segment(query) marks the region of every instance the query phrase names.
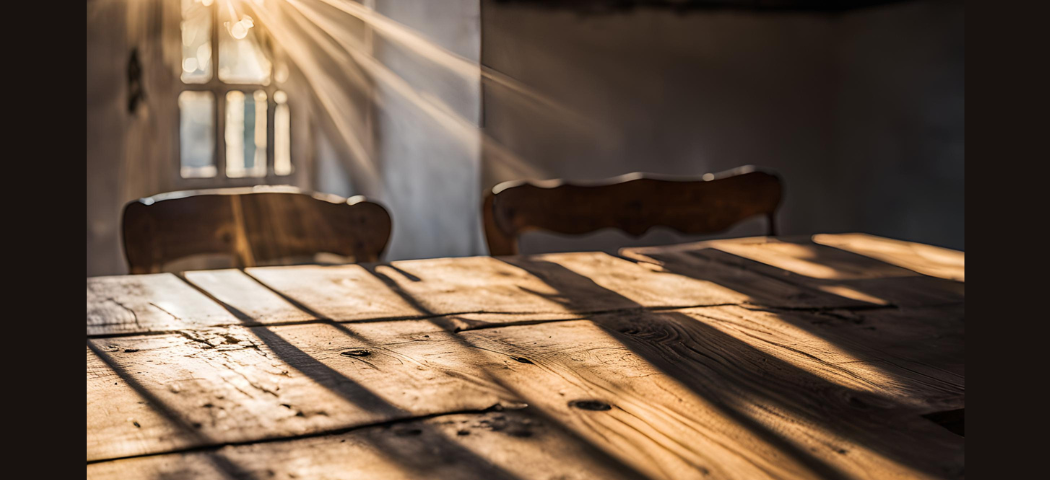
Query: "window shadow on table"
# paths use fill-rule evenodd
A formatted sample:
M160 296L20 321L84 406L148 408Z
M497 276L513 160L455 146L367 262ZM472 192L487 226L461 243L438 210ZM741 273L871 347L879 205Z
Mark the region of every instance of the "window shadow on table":
M244 324L253 325L250 332L257 337L283 362L311 379L317 384L338 395L348 402L380 416L391 418L385 425L421 417L391 404L364 386L306 353L280 336L269 327L261 326L251 317L238 309L220 300L191 281L180 276L189 284L222 306ZM377 451L399 465L424 478L430 473L433 466L454 459L466 478L480 478L504 480L514 480L518 477L467 449L450 441L433 427L420 422L411 436L391 436L375 435L370 437ZM270 289L298 308L344 334L369 344L368 340L278 291ZM265 283L258 282L269 289ZM365 425L357 428L369 428Z
M661 253L657 251L638 254L628 251L624 259L635 263L656 265L660 271L716 284L753 298L746 308L777 313L783 321L831 343L853 355L858 355L875 350L892 350L897 357L931 368L938 363L954 366L944 372L961 379L964 327L962 316L964 308L964 283L916 273L906 276L859 278L856 272L825 271L828 277L838 276L847 278L815 278L782 269L777 266L712 248ZM818 265L855 264L857 258L876 269L900 267L852 252L814 244L816 254L805 259ZM768 292L780 290L769 286L789 284L815 303L809 308L789 305ZM734 277L716 273L727 267L740 271L748 276ZM849 304L840 304L846 298L870 299ZM842 294L837 304L832 291ZM825 261L824 255L832 256L836 261ZM763 283L752 281L758 274ZM951 387L947 392L962 395Z
M648 477L629 465L605 451L599 446L579 434L542 409L534 406L529 406L528 411L548 424L557 426L560 432L566 435L577 444L584 446L588 454L597 460L600 464L609 466L625 478L634 478L643 479ZM440 316L413 296L400 288L395 280L377 270L377 265L361 265L376 278L382 282L392 291L398 295L421 315L428 318L422 320L456 334L460 330L451 319L469 324L478 322L465 319L458 319L456 315ZM463 348L462 353L479 359L478 348L462 336L452 335L450 338ZM486 371L486 379L499 387L520 397L520 392L512 385ZM412 276L413 281L422 281L417 277ZM394 269L400 273L405 273L401 269Z
M629 308L619 314L590 315L588 319L625 347L714 406L721 413L822 478L845 478L846 474L788 438L758 421L745 409L750 399L758 399L820 428L855 441L888 458L933 475L945 475L946 471L936 470L931 459L948 458L948 464L957 452L950 441L914 448L915 443L891 441L902 436L884 435L891 426L878 416L887 401L872 394L843 387L761 351L696 318L675 311L649 312L641 305L555 262L516 257L500 260L537 277L556 292L548 294L522 289L525 294L540 296L563 307L568 312L581 310L574 299L609 298ZM280 328L261 326L253 318L183 278L186 282L220 304L243 323L252 326L251 330L279 359L348 402L380 415L404 419L413 415L392 404L364 386L313 357L275 333ZM465 477L511 479L516 476L455 442L432 427L422 423L420 436L391 438L380 435L371 439L378 451L423 478L434 464L446 462L448 457L461 459ZM401 289L396 281L371 265L364 268L433 324L455 334L457 324L479 325L476 320L458 319L456 315L439 316L426 303ZM541 409L530 406L529 412L556 426L606 464L613 465L627 477L642 478L642 474ZM183 428L190 427L177 411L149 392L103 352L95 352L164 416ZM380 346L259 280L262 285L321 322L364 343ZM251 474L213 450L209 456L221 472L237 478L251 478ZM468 356L485 353L462 335L450 335ZM747 295L759 296L746 282L727 282L723 286ZM519 397L519 391L488 371L487 381ZM795 388L816 392L821 405L806 403L811 396L790 395ZM734 388L722 389L699 380L713 374ZM760 376L734 361L741 361L776 375ZM825 332L810 325L797 324L818 336ZM216 443L193 429L194 438L206 443ZM709 281L705 278L667 269L673 273ZM425 281L397 270L412 282Z
M513 266L527 271L534 276L543 280L558 292L555 294L529 293L542 296L549 300L562 302L567 309L573 310L572 299L593 296L606 296L615 293L601 287L589 279L576 274L561 266L550 262L524 260L518 257L502 260ZM722 413L753 432L783 453L795 459L819 477L832 479L847 478L844 473L811 455L803 449L766 428L751 418L715 398L714 404L720 407ZM379 272L372 265L368 270L422 314L429 315L434 313L419 300L401 289L394 280ZM489 374L489 379L509 390L516 391L514 387ZM460 335L456 339L469 351L477 347ZM652 364L651 353L633 350ZM697 392L708 400L712 400L711 395L703 395L704 392ZM552 416L547 415L548 421L557 422ZM577 435L581 441L588 441L581 436ZM640 311L643 306L635 304Z
M204 434L180 415L178 411L159 398L141 383L106 352L99 348L90 338L87 342L88 348L109 368L151 406L158 413L178 429L180 433L187 436L197 444L213 444L218 443L209 436ZM216 452L206 457L209 462L225 477L238 479L253 478L249 471L231 460L220 452ZM97 462L88 462L89 465Z
M933 475L961 475L961 472L946 472L937 465L937 460L947 460L948 465L958 452L950 437L943 442L919 444L897 431L909 427L889 422L900 417L884 399L869 392L857 391L831 382L766 353L699 320L679 312L663 311L637 314L594 316L592 321L641 358L678 381L700 397L716 405L721 412L823 478L844 478L845 474L787 438L758 422L744 408L755 399L778 406L795 417L841 437L853 440L896 462ZM529 272L558 292L573 292L560 295L545 295L549 300L561 302L566 309L574 310L572 298L620 296L623 301L628 299L557 263L526 257L507 257L500 260ZM712 385L699 379L709 378L712 371L726 381L721 385ZM792 391L816 393L821 404L809 404L813 394L791 395ZM839 455L849 453L829 444ZM887 415L880 419L880 411Z
M380 425L411 424L408 435L364 435L361 440L374 446L376 451L419 478L427 478L435 473L434 467L454 464L457 474L463 478L496 479L517 479L515 475L491 461L452 441L434 426L415 420L447 414L415 415L389 403L361 384L321 362L283 338L270 327L262 326L244 312L222 301L184 277L180 276L182 280L222 306L244 324L251 325L251 333L264 343L282 362L297 370L318 385L338 395L348 402L378 415L392 417ZM619 474L617 478L645 478L641 474L565 429L554 420L532 407L521 412L539 419L583 446L585 451L601 465L608 465ZM196 443L212 446L190 449L202 453L218 465L220 473L233 478L253 478L252 472L231 464L227 456L216 450L225 444L191 428L188 432ZM139 383L110 358L107 363L158 411L178 425L190 428L187 421L174 407L167 404ZM367 345L382 348L344 326L328 319L306 305L275 290L270 289L295 306L319 320L324 324ZM375 428L369 424L351 430ZM235 444L249 444L254 442L235 442ZM292 436L286 440L294 440L300 437ZM450 414L472 412L446 412ZM448 329L448 324L438 325ZM269 289L265 283L258 282Z
M769 256L762 261L712 247L639 251L626 250L621 252L622 258L638 263L654 264L672 273L722 284L728 288L754 297L758 305L787 306L782 298L770 297L768 291L754 288L748 279L757 275L769 280L789 285L813 298L834 298L855 300L858 305L897 307L956 304L964 301L964 283L926 275L870 257L829 246L805 242L776 242L776 246L793 248L789 254ZM739 272L741 276L716 275L714 271L725 271L726 267Z

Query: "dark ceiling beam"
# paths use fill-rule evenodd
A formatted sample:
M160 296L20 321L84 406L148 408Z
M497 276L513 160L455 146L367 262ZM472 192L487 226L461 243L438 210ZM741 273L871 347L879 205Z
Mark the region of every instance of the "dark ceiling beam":
M583 13L608 13L628 11L639 8L664 9L687 13L693 11L732 10L740 10L756 12L794 12L837 13L856 9L903 2L909 0L493 0L498 4L532 6L552 9L576 11Z

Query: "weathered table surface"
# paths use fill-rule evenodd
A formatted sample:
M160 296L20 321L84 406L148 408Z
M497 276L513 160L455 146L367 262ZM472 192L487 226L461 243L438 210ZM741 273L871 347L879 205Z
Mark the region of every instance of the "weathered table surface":
M596 253L419 260L370 265L277 267L94 278L87 280L87 474L93 478L484 478L558 479L667 478L956 478L964 475L964 439L960 432L964 395L964 261L962 252L862 235L819 235L802 239L751 238L622 250L619 257Z

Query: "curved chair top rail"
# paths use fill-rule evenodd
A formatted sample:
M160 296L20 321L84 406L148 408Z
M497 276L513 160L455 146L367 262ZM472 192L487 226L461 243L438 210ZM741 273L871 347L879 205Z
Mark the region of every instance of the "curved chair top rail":
M329 253L352 258L359 262L377 262L390 237L393 222L385 208L360 196L347 199L333 195L302 191L291 186L259 186L253 187L169 192L129 202L123 211L123 236L126 256L131 273L158 273L163 265L185 257L207 254L231 255L237 267L249 267L265 262Z
M487 244L492 255L518 254L517 239L523 233L536 230L575 235L589 233L605 228L615 228L633 236L640 236L655 226L665 226L686 234L705 234L721 232L744 220L756 216L764 216L768 219L769 235L775 235L774 216L782 195L781 179L775 173L747 166L715 174L709 173L699 177L688 177L634 173L593 182L569 182L558 180L505 182L497 185L486 194L482 211Z

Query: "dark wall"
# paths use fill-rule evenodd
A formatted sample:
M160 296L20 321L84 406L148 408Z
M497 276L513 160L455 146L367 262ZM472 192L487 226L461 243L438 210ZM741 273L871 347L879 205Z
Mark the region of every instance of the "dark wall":
M854 231L962 248L962 2L906 2L834 14L806 12L763 12L731 9L682 11L641 7L622 12L590 13L531 5L482 0L482 65L525 85L531 95L523 95L492 80L483 82L483 125L490 142L517 154L510 161L486 149L482 167L483 188L517 177L595 179L635 171L695 175L752 163L780 171L787 181L780 219L783 234ZM522 242L538 250L578 249L582 245L542 235ZM624 237L601 233L586 244L609 250ZM761 233L756 225L730 234ZM680 239L666 232L653 242Z
M839 198L857 198L856 203L839 222L843 229L867 231L959 249L964 249L964 109L963 2L944 2L911 2L891 8L880 8L844 15L837 25L836 71L838 78L836 96L835 164Z

